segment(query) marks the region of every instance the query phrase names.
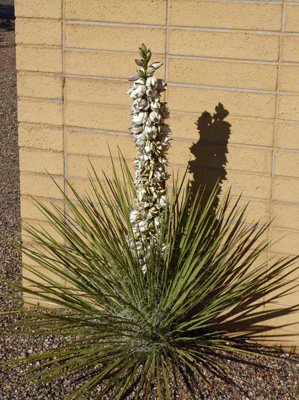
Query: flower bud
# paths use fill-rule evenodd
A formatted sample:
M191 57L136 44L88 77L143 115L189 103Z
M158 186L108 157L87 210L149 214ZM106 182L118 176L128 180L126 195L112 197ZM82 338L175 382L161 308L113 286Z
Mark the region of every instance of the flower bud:
M138 73L136 74L135 74L128 79L130 81L136 81L139 77Z
M147 74L153 74L155 71L156 70L152 67L147 68L147 72L146 70Z
M135 59L135 63L139 66L143 66L144 64L144 60Z
M164 64L161 62L155 62L151 64L150 67L154 68L156 70L162 66Z
M145 45L143 43L139 49L139 54L140 52L141 57L145 57L147 50Z

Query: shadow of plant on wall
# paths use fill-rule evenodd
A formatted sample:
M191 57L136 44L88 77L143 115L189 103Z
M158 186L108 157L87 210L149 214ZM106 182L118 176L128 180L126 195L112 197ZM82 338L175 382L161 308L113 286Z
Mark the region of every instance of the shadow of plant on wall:
M204 111L198 119L196 123L200 138L198 141L191 146L190 151L194 156L194 160L188 162L188 172L193 175L193 179L189 183L193 194L200 188L209 195L217 183L221 188L221 183L225 180L227 175L225 167L227 163L228 141L231 133L230 129L231 125L224 119L230 114L220 102L215 108L215 112L212 116L209 112ZM217 208L219 200L219 195L215 200L214 208ZM202 208L208 199L208 195L203 198Z
M193 160L188 162L188 172L194 176L188 183L191 192L189 208L195 200L198 189L202 194L200 199L199 216L209 202L211 193L217 186L217 193L209 209L210 219L209 230L215 222L217 210L221 200L222 184L227 178L226 168L227 164L228 144L231 133L231 124L225 120L229 113L220 101L215 108L215 114L204 111L196 123L199 134L199 140L191 146L190 151L194 156ZM244 338L253 336L257 340L264 340L271 341L272 336L270 332L274 329L286 328L294 323L277 325L277 319L299 311L299 304L285 308L273 307L267 311L267 316L264 308L291 293L286 291L287 283L287 273L284 278L278 277L275 295L271 295L272 289L267 292L260 292L260 283L253 282L249 292L251 293L245 302L230 310L219 318L215 319L215 325L212 330L217 326L220 331L226 332L232 337ZM234 264L241 264L248 255L248 250L253 251L251 256L266 251L269 245L266 240L262 240L271 222L260 229L258 221L247 229L252 234L251 239L247 241ZM246 206L241 218L235 221L236 225L246 225ZM284 263L282 263L280 272L283 273L286 266L289 266L292 262L291 258L286 258ZM219 229L212 229L216 239L219 234ZM216 292L209 293L211 297L216 297L220 294ZM271 275L265 275L265 284ZM268 322L276 318L275 324ZM272 260L272 266L276 261ZM286 336L292 336L289 332Z

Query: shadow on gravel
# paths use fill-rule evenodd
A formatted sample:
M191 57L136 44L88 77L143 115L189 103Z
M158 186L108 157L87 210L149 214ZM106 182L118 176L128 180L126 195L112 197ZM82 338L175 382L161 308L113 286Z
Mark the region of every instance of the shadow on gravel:
M1 45L1 31L9 31L14 30L15 24L14 6L9 4L7 1L3 4L3 0L2 1L0 0L0 47L4 47L2 46Z
M20 197L19 174L19 157L17 123L17 101L16 78L15 47L14 32L4 30L0 30L0 72L1 76L0 89L0 192L0 277L7 279L17 279L7 271L20 272L20 267L19 262L20 256L19 252L12 247L7 241L20 241ZM0 286L0 306L6 302L4 292L9 289Z

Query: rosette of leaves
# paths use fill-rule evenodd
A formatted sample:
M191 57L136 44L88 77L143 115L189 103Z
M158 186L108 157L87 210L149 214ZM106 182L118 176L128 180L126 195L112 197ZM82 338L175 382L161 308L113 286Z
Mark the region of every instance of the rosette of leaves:
M135 62L141 68L129 80L134 81L133 87L128 92L134 101L131 109L132 119L132 123L130 127L133 139L138 151L135 161L135 177L134 184L136 191L135 207L129 216L131 221L140 259L143 260L142 268L145 273L146 268L145 263L146 257L149 257L149 247L155 247L158 233L161 228L161 221L163 210L167 207L168 201L166 193L165 183L169 176L166 171L168 160L166 154L169 147L169 137L163 126L166 111L165 104L160 102L161 91L166 90L166 84L161 80L153 76L154 72L163 65L161 62L155 62L149 65L151 57L151 52L144 44L138 49L142 60L136 59Z
M69 337L69 343L48 352L2 364L2 369L17 363L26 363L34 366L34 360L41 364L31 369L27 381L40 385L65 376L76 383L73 390L65 399L102 399L105 394L111 399L139 398L174 399L173 386L185 399L186 387L180 386L180 375L196 374L213 389L213 382L206 379L205 369L219 377L226 377L226 358L233 354L249 352L236 345L233 336L240 337L240 326L245 336L263 331L264 312L261 305L286 295L292 291L296 285L285 287L284 279L291 270L292 261L278 260L270 265L258 258L270 247L259 239L266 228L244 223L245 210L231 205L227 193L215 212L213 204L218 192L216 188L202 210L199 192L190 206L191 191L184 192L174 184L168 207L161 215L162 222L155 247L146 261L147 274L142 272L138 250L138 242L129 215L133 208L136 191L126 164L122 159L122 177L118 176L114 169L114 179L104 183L97 175L90 181L93 194L82 196L69 184L75 203L61 191L69 210L68 217L57 206L49 207L36 203L56 232L55 238L47 231L25 225L24 229L35 243L34 247L21 246L22 252L43 269L22 264L31 274L23 278L24 284L7 283L27 295L26 304L32 307L10 311L24 314L16 332L13 325L9 334L59 335ZM269 318L298 311L298 307L277 308L267 314ZM32 295L40 299L40 305L30 304L28 298ZM169 247L165 257L162 256L164 243ZM126 239L132 237L133 249ZM77 375L86 377L80 382ZM61 278L67 285L61 284Z

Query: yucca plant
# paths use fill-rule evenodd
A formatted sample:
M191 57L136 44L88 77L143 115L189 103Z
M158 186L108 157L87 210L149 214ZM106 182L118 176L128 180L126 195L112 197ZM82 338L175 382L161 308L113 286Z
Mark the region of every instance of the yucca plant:
M220 189L216 187L203 207L201 200L202 192L193 193L175 178L167 196L165 187L156 182L165 206L160 208L156 229L149 223L150 234L141 234L136 227L138 219L132 217L137 206L139 214L141 199L137 200L140 180L134 180L124 159L120 154L120 176L113 163L113 176L101 180L95 169L90 176L91 194L81 195L67 182L72 195L68 196L61 190L69 214L55 206L49 208L37 201L37 205L62 240L58 240L45 231L25 224L23 228L35 243L34 247L21 246L21 251L37 264L43 267L42 271L29 265L23 264L36 278L24 278L24 285L10 283L14 288L28 295L38 296L41 305L26 303L32 307L19 310L25 317L18 333L60 335L71 338L68 344L46 353L7 363L28 363L38 360L42 363L31 371L29 380L35 379L35 383L48 382L67 374L71 378L81 371L88 372L81 384L66 399L102 399L106 393L110 399L125 399L133 388L135 398L173 399L169 379L180 385L180 374L194 373L212 388L212 382L207 380L204 370L208 370L218 376L225 377L224 357L233 354L247 352L235 343L235 338L262 332L264 312L261 306L293 291L296 284L284 290L286 277L294 260L281 259L270 263L258 262L259 258L270 246L261 240L266 227L245 223L245 208L239 210L238 203L231 205L229 192L224 196L215 211L214 204ZM298 311L298 306L283 309L274 308L267 318ZM58 278L64 280L66 284L58 284ZM143 55L149 51L143 48ZM155 175L150 173L149 180Z

